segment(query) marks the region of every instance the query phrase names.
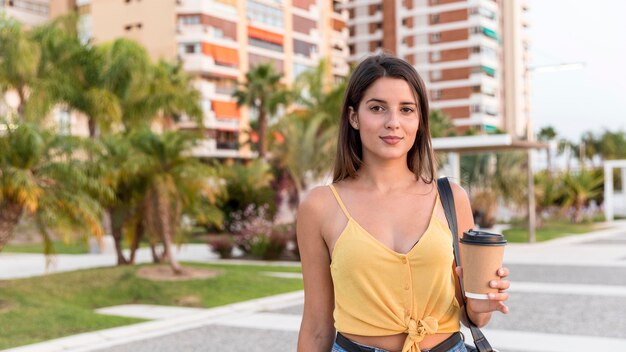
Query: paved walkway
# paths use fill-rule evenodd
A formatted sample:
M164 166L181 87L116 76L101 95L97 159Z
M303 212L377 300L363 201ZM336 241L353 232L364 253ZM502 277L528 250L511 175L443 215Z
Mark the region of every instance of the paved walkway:
M509 244L505 254L505 263L511 270L511 313L506 316L496 313L485 333L495 347L507 352L538 351L626 351L626 221L620 221L608 230L569 237L538 244ZM182 309L141 305L103 308L100 312L108 314L151 317L154 321L73 336L9 350L13 352L82 351L120 352L167 351L294 351L302 312L303 292L296 292L212 309ZM65 256L58 256L56 271L71 270L90 266L113 265L115 261L105 255L86 255L81 260L71 261ZM183 260L209 262L218 260L204 246L190 245L182 248L178 256ZM0 278L12 270L15 275L36 275L34 269L16 271L20 267L5 268L6 264L13 265L12 255L0 254ZM23 255L18 255L26 263L30 263Z

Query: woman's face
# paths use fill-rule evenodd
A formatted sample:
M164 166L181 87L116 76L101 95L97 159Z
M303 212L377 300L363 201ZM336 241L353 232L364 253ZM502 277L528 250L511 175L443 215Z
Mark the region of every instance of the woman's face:
M405 160L408 152L414 144L419 126L420 116L418 109L418 104L411 88L405 80L393 78L384 77L377 80L366 90L356 112L350 109L349 121L353 128L359 131L362 144L363 160L367 163L378 159L382 161L397 159Z

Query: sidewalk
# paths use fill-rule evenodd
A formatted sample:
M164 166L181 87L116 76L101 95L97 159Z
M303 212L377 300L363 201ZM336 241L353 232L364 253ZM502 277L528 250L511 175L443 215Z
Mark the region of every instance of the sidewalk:
M514 352L529 351L626 350L626 308L622 303L626 296L626 221L618 221L605 230L562 238L537 244L511 244L506 247L505 262L512 270L511 306L517 308L516 316L495 316L485 334L503 351ZM147 305L112 307L101 310L108 314L153 317L154 321L77 335L8 350L12 352L49 351L134 351L262 351L265 344L275 351L294 351L301 315L303 292L295 292L212 309L176 310L167 312L168 307L156 307ZM36 267L45 263L40 255L0 254L0 278L12 272L19 277L37 275ZM116 264L114 255L58 256L55 271ZM182 261L221 262L203 245L186 245L177 254ZM598 310L586 320L576 309L591 310L595 305L607 311ZM558 309L558 316L546 311L559 304L569 308ZM150 261L149 252L145 251L139 258L143 261ZM29 270L22 270L16 263L26 264ZM570 320L566 314L575 314ZM596 326L590 331L587 326Z
M100 267L115 266L117 262L116 253L109 251L98 254L59 254L52 256L48 259L42 254L8 253L0 253L0 280L23 278L76 270ZM218 255L210 251L208 246L204 244L184 244L176 248L176 258L180 261L211 263L223 263L252 265L283 266L300 265L294 262L239 260L234 259L224 260L220 259ZM136 263L152 263L152 257L149 248L142 248L137 251ZM46 260L52 261L46 269Z

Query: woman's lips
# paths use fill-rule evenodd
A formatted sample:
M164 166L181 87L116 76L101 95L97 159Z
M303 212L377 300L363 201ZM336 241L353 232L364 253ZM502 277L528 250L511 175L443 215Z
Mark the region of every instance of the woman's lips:
M394 145L400 142L403 138L395 136L382 136L384 137L379 137L386 143L392 145Z

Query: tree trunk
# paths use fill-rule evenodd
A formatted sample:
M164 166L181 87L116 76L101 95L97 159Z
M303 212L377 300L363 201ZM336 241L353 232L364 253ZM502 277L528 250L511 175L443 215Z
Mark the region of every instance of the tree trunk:
M175 274L182 274L182 270L173 253L172 248L172 241L175 224L171 224L171 211L167 196L157 191L155 193L157 200L157 209L158 219L160 222L162 231L161 235L164 247L164 257L169 263Z
M19 221L23 212L23 206L20 204L9 199L5 199L0 205L0 252L8 242L12 236L15 227Z
M25 89L24 87L20 87L16 89L19 98L19 102L17 108L17 113L19 117L22 121L25 121L25 115L24 117L25 109L25 104L26 96Z
M116 207L118 208L109 208L108 211L111 223L111 231L114 241L117 258L117 265L125 265L130 263L125 257L122 251L122 245L123 235L122 231L125 218L125 212L122 208Z
M96 121L95 119L90 117L89 119L88 117L88 126L89 136L91 139L95 139L96 138L98 133L97 128Z
M575 208L574 215L574 223L578 223L582 222L583 216L584 200L577 199L575 202L574 207Z
M130 255L129 264L135 264L136 252L139 247L144 234L142 221L138 221L135 228L135 235L132 242L130 251Z
M162 260L161 258L156 251L155 245L152 243L150 243L150 247L153 261L153 263L157 264L162 262Z
M259 156L261 159L265 159L267 149L266 140L267 120L266 113L265 113L263 104L261 104L258 109L259 109L259 119L258 123L259 129L258 134L259 132L259 140L258 144Z

